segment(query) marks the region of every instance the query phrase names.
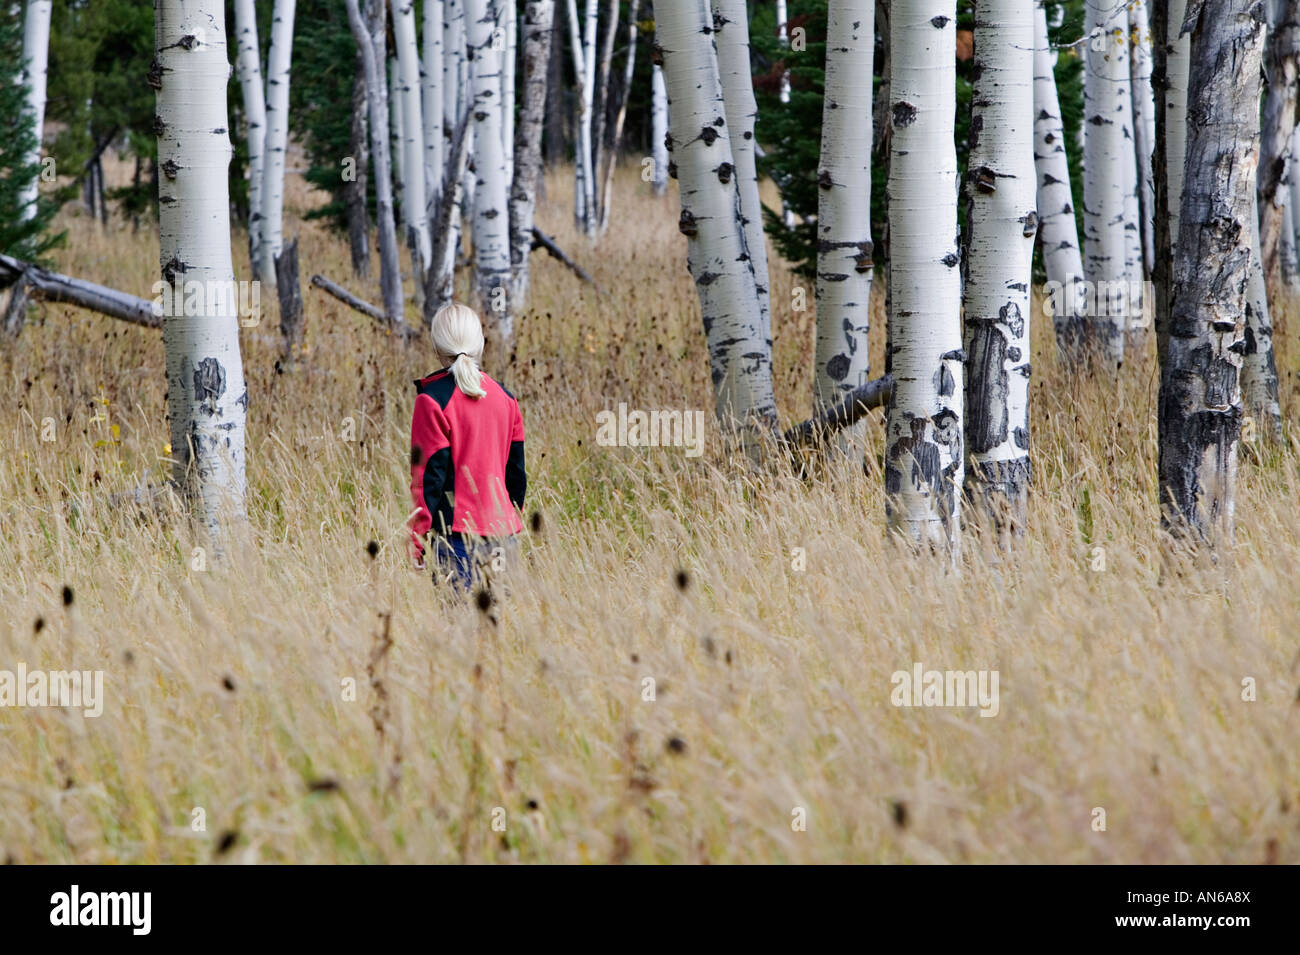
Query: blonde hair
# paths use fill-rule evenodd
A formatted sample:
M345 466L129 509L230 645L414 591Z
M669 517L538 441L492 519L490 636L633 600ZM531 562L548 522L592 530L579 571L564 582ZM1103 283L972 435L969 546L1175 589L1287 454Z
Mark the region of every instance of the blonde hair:
M480 319L473 309L463 304L452 302L439 309L432 320L430 332L439 360L450 367L459 389L470 398L478 399L487 395L481 384L482 374L479 367L484 347L484 336Z

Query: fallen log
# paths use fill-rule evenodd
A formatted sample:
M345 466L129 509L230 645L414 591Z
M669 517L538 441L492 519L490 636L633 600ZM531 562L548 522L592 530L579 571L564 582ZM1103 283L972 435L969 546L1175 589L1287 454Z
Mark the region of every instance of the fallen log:
M585 282L596 286L594 279L580 266L567 255L552 238L548 236L535 226L532 231L533 241L532 249L544 248L551 256L564 264Z
M848 393L842 401L821 411L813 417L786 430L783 435L784 442L797 448L804 448L818 445L835 433L856 423L872 409L884 405L892 396L894 385L892 375L886 375L859 386Z
M5 319L20 326L22 310L19 306L23 296L51 302L73 305L142 326L156 329L162 327L162 316L155 313L153 302L112 288L46 270L7 255L0 254L0 290L15 285L13 296L18 296L19 300L11 300ZM18 331L16 327L5 329L13 335Z
M421 330L404 323L398 324L390 324L383 310L358 297L321 275L312 275L311 284L325 292L356 311L373 319L387 330L401 335L408 340L417 337L421 334Z

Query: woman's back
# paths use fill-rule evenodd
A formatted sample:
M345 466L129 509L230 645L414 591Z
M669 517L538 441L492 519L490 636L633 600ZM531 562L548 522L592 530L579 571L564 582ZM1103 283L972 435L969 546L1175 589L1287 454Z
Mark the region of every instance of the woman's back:
M524 426L517 401L507 390L485 374L480 375L481 397L470 397L458 387L455 377L448 367L415 382L417 393L412 428L412 498L424 511L412 526L419 534L431 529L436 533L472 533L486 538L514 535L523 529L516 509L522 508L526 485L523 454Z

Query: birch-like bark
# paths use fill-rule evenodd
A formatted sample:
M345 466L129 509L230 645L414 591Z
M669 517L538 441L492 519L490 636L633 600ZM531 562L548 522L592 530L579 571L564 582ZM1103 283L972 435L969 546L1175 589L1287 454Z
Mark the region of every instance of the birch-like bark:
M420 62L413 0L390 0L400 86L395 92L396 104L402 119L400 131L404 174L402 178L403 197L402 202L403 219L413 264L413 283L422 296L424 274L430 262L432 251L428 220L425 162L424 129L420 75Z
M1156 91L1156 125L1160 132L1154 143L1153 176L1155 187L1154 240L1155 256L1153 275L1158 364L1163 367L1166 355L1172 297L1174 252L1178 234L1182 187L1185 165L1187 93L1190 37L1180 35L1185 12L1185 0L1155 3L1150 10L1153 59L1153 86Z
M1289 169L1286 176L1286 182L1289 195L1286 203L1289 213L1291 225L1290 234L1295 248L1296 264L1295 280L1300 281L1300 124L1298 122L1291 139L1289 153Z
M611 90L610 81L613 53L618 30L620 4L619 0L608 0L606 15L606 29L600 49L594 90L592 174L595 180L595 202L592 227L593 233L599 230L599 224L603 217L607 199L601 187L603 181L601 174L604 167L607 149L607 123Z
M381 287L384 310L390 322L395 324L403 322L403 302L392 194L392 181L390 168L388 114L382 60L376 57L376 36L381 44L384 37L384 0L368 0L366 18L362 16L357 0L345 0L350 27L362 58L366 78L371 156L375 182L376 214L381 271Z
M163 283L163 337L167 369L169 425L175 476L210 537L220 546L224 524L245 518L245 424L248 396L243 373L229 222L228 168L231 155L226 94L229 69L223 5L217 0L155 0L156 122L159 171L160 260Z
M1063 358L1072 365L1078 362L1084 342L1085 280L1077 230L1062 117L1054 74L1055 54L1051 49L1043 0L1036 0L1034 17L1034 156L1037 180L1036 204L1039 217L1039 232L1057 345Z
M1241 377L1244 412L1252 423L1249 437L1275 443L1282 440L1282 426L1277 375L1273 345L1273 329L1267 296L1265 276L1260 255L1260 238L1257 214L1252 221L1252 244L1245 314Z
M679 3L660 3L656 9L656 43L662 63L670 110L671 136L682 208L678 229L688 237L688 265L697 287L708 348L717 415L725 428L771 429L776 419L771 370L771 344L763 328L754 271L745 257L744 226L716 51L712 38L712 17L706 0L683 0Z
M750 48L745 0L711 0L715 46L725 107L725 116L737 180L745 250L754 273L763 338L771 342L769 274L762 209L759 193L754 145L757 105L753 91L750 62Z
M453 300L454 274L459 233L452 227L454 218L460 215L468 156L470 116L467 111L456 124L447 154L447 164L443 176L443 195L431 228L434 240L433 266L427 275L424 308L426 325L431 321L439 309Z
M292 0L274 0L267 68L266 125L259 248L260 262L257 273L262 282L275 287L275 260L282 248L283 193L288 133L291 55L296 1Z
M576 0L567 0L566 7L575 78L577 85L578 112L575 151L575 177L574 206L575 224L580 231L587 232L590 205L594 202L591 164L592 148L592 88L594 84L594 62L596 0L587 0L586 34L590 41L584 39L578 17ZM593 68L589 75L589 65Z
M444 133L444 162L442 191L450 189L451 152L455 127L459 117L465 114L464 84L466 76L464 0L446 0L444 19L444 95L443 99ZM464 171L462 170L460 181L462 188L457 188L453 195L454 204L448 227L450 234L447 241L439 243L446 250L440 273L453 272L461 244L461 235Z
M595 94L597 78L597 52L599 9L599 0L587 0L584 19L583 56L584 74L582 92L584 99L585 124L584 173L584 211L583 230L589 236L594 234L596 218L596 195L595 168L593 163L596 147L593 135Z
M652 189L655 196L663 196L667 190L669 161L667 142L669 126L667 95L661 67L658 63L652 65L651 116L652 162Z
M524 310L529 288L529 266L537 184L542 170L542 137L554 22L555 0L527 0L524 8L522 27L523 58L522 69L522 94L510 197L511 259L511 301L516 313Z
M368 196L369 134L367 85L363 58L359 49L354 55L354 84L352 92L349 149L354 163L353 178L345 184L346 214L351 258L354 274L359 278L368 279L370 274L370 227L368 209Z
M1188 106L1187 156L1168 341L1159 397L1159 469L1164 526L1180 539L1214 548L1233 541L1237 448L1242 417L1241 370L1253 219L1255 215L1260 77L1265 31L1257 0L1224 0L1212 5L1197 1L1190 9L1187 26L1192 37Z
M386 99L388 105L390 138L390 151L397 212L401 214L404 224L406 220L404 176L405 165L405 145L404 114L402 106L400 67L396 56L387 58L388 81Z
M790 47L788 27L788 10L786 0L776 0L776 14L779 46L787 51ZM779 101L784 104L789 102L790 92L789 69L783 71L780 81L779 92ZM793 213L783 199L782 204L783 221L786 228L793 228L795 223Z
M828 8L825 77L820 158L817 228L817 316L813 414L843 399L845 393L869 380L868 346L869 304L874 266L870 214L873 127L872 107L875 0L831 0Z
M1153 274L1155 257L1154 234L1154 186L1152 160L1156 131L1154 106L1152 43L1146 0L1132 0L1129 7L1131 48L1130 55L1130 71L1134 143L1136 151L1140 232L1144 277Z
M21 78L27 94L26 103L33 127L34 139L32 150L25 158L25 165L32 170L40 164L47 93L48 52L53 2L49 0L27 0L24 23L23 60ZM20 218L26 222L36 217L39 192L39 175L32 175L29 182L25 185L20 198Z
M421 33L421 101L426 199L426 228L430 228L439 202L443 170L445 165L444 150L443 92L441 86L443 75L443 3L424 3Z
M1124 153L1132 151L1132 140L1125 121L1131 111L1126 10L1114 0L1086 0L1085 87L1084 230L1084 261L1087 278L1095 295L1089 322L1090 340L1096 355L1114 368L1122 362L1128 298L1126 259L1128 252L1124 182Z
M1258 181L1261 261L1266 279L1272 279L1277 275L1280 238L1283 226L1283 208L1286 203L1289 184L1285 180L1292 137L1296 127L1297 88L1300 83L1300 0L1264 0L1270 13L1269 34L1265 51L1265 71L1267 86L1261 118L1261 136Z
M513 180L516 112L516 91L517 19L516 0L502 0L502 13L505 49L503 53L501 75L502 131L503 154L505 159L507 190Z
M634 72L638 33L638 22L639 0L629 0L628 13L628 45L620 97L606 162L600 212L599 233L604 234L608 229L612 204L613 179L622 145L623 133Z
M1290 182L1283 187L1286 194L1281 212L1282 218L1278 250L1278 261L1279 275L1285 285L1293 290L1300 279L1300 260L1296 244L1296 229L1294 215L1294 205L1291 198ZM1288 171L1285 175L1289 178L1298 176L1293 158L1288 160Z
M1037 227L1034 157L1034 0L976 0L974 27L974 87L972 93L971 146L967 184L968 233L964 304L968 365L966 439L971 461L966 485L995 528L1007 535L1023 532L1031 469L1029 455L1029 408L1032 257Z
M890 529L913 541L949 547L955 556L960 546L960 511L964 474L963 412L964 380L957 239L957 169L954 139L956 30L956 0L921 0L892 6L890 20L892 132L888 188L891 271L890 315L895 389L888 411L885 458L886 512Z
M500 348L497 358L504 357L513 333L512 309L509 299L511 265L508 190L502 140L501 66L502 50L494 49L493 32L498 20L500 0L466 0L466 19L473 92L473 103L475 190L473 212L473 231L475 288L487 325L485 331L494 345Z
M235 0L234 10L237 38L237 72L241 87L246 125L249 173L249 243L250 261L255 278L259 275L261 267L260 241L262 218L262 199L264 168L264 148L266 129L266 100L262 75L256 14L254 0Z
M1142 291L1145 272L1142 244L1140 185L1132 95L1131 70L1128 94L1121 105L1125 149L1121 152L1121 170L1124 206L1125 282L1125 303L1123 315L1126 348L1135 347L1139 355L1146 328ZM1128 44L1132 32L1126 29L1123 43ZM1131 46L1128 51L1131 62Z

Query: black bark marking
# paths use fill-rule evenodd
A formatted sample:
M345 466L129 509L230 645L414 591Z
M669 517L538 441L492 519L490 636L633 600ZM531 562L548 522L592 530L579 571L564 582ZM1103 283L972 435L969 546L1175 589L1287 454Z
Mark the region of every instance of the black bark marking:
M224 368L215 358L206 357L194 368L193 379L194 395L202 410L209 415L216 415L216 402L226 390L226 373Z
M955 379L945 364L941 364L935 374L933 379L938 394L943 397L949 397L955 392Z
M918 113L916 107L909 103L901 101L892 106L892 123L895 128L900 128L912 125L916 120Z
M695 237L698 233L698 229L695 217L689 210L683 209L679 219L679 231L683 234L689 237Z
M729 183L734 170L733 164L726 162L722 162L717 169L717 174L720 181L724 185Z
M947 16L939 15L932 18L930 21L933 26L938 29L944 28L950 20Z
M1009 382L1005 365L1008 355L1007 339L992 320L967 320L971 328L970 343L971 387L967 390L969 442L971 448L976 454L987 452L1004 443L1008 434L1008 410Z
M829 359L826 365L826 370L828 377L837 382L843 381L847 376L849 372L851 363L849 357L841 353L836 355Z

